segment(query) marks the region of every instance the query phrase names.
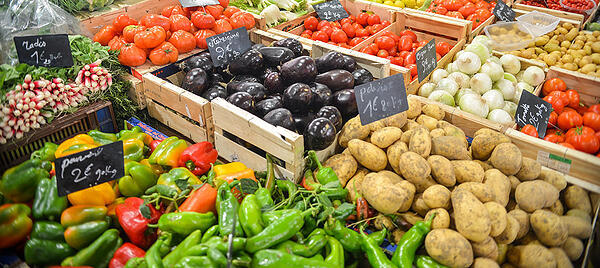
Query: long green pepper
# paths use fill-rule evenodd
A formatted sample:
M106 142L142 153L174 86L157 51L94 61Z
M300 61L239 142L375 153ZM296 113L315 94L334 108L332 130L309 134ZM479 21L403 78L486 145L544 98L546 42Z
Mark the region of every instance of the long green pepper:
M360 231L361 235L361 248L366 254L370 264L372 266L375 268L396 268L397 266L389 260L385 254L380 247L376 244L374 240L365 233L361 227Z
M415 257L416 252L423 243L427 234L431 229L431 224L436 214L433 214L426 222L419 221L412 226L402 237L398 244L395 252L392 257L392 262L400 268L411 268L413 264Z
M288 214L286 214L269 225L260 233L248 239L246 243L246 252L254 253L260 250L269 248L293 237L298 231L300 231L304 223L304 219L303 218L305 213L312 213L312 209L303 212L297 211L293 211Z
M416 264L417 268L448 268L448 266L446 266L437 262L436 260L429 256L419 255L416 258Z
M336 239L332 237L327 237L328 254L326 258L325 257L325 262L326 262L335 266L339 268L344 268L345 263L344 262L344 249L341 243Z
M223 183L218 189L216 204L216 208L218 213L219 232L221 236L225 236L231 234L235 229L235 236L243 236L243 230L237 215L239 208L239 204L236 197L231 191L231 187L236 185L240 181L235 181L230 184Z
M238 214L239 216L239 221L245 233L249 238L259 233L264 229L262 220L261 215L261 208L258 203L256 195L252 194L248 194L243 200L240 205Z
M196 230L189 235L172 251L168 255L164 257L162 261L165 267L172 267L177 264L180 259L184 257L185 252L191 247L201 242L202 234L201 230Z

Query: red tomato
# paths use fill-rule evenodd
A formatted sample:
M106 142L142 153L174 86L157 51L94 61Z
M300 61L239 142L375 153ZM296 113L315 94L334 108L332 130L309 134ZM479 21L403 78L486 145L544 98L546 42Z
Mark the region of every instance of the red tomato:
M191 20L194 25L199 29L210 29L214 27L215 27L215 23L216 21L214 17L209 14L206 13L201 11L195 11L191 16Z
M586 113L587 111L588 113L588 107L584 106L586 105L581 104L578 106L573 108L578 112L578 113L582 115Z
M178 52L175 46L168 42L165 42L160 45L152 50L149 55L149 58L153 64L158 65L163 65L176 62L178 58Z
M357 45L361 42L365 40L364 36L363 38L359 37L355 37L350 40L348 44L353 47Z
M404 57L404 63L405 65L414 64L416 63L416 51L414 51Z
M307 34L312 35L313 31L306 29L308 30L304 30L301 34L302 35L303 34Z
M121 48L122 46L127 43L122 36L116 36L108 42L108 46L110 47L109 51L122 49Z
M320 41L324 42L328 42L329 41L329 37L326 32L320 31L316 31L312 33L311 39Z
M126 26L131 25L135 25L139 23L134 19L130 18L127 14L121 14L114 19L112 24L114 27L115 32L120 33L122 33L123 30Z
M379 57L386 58L389 56L389 52L387 50L381 49L377 52L377 56Z
M397 35L388 30L384 30L382 34L383 35L393 38L396 43L400 41L400 36Z
M236 29L241 27L245 27L248 30L254 28L255 24L255 20L253 15L247 12L240 11L232 15L231 20L231 22L232 28Z
M227 19L220 19L215 21L215 27L212 28L212 29L216 34L220 34L225 32L233 30L233 28Z
M302 33L300 36L304 38L306 38L311 39L312 35L313 34L308 34Z
M329 26L326 26L322 27L319 31L326 33L330 38L332 34L333 33L334 27Z
M445 15L448 11L445 7L441 6L439 6L432 9L432 12L438 14Z
M333 28L337 28L341 29L341 26L340 22L336 21L332 22L330 22L330 23Z
M472 28L474 29L476 28L483 23L484 19L483 21L481 17L479 14L474 13L470 15L466 18L466 19L472 22L473 24Z
M490 8L490 4L484 1L480 1L476 3L475 6L478 9L488 9Z
M580 132L583 134L593 134L595 133L593 129L589 127L585 126L580 126L582 127L575 127L568 130L565 134L565 139L574 135L579 131Z
M442 5L449 11L456 11L460 9L466 2L465 0L445 0Z
M571 128L581 126L583 123L583 119L581 115L580 115L575 111L567 111L562 113L558 116L558 120L557 120L559 128L564 129L562 130L567 130Z
M600 131L600 114L599 114L592 112L586 112L583 116L583 125L592 128L595 132Z
M325 20L323 20L318 23L317 28L318 30L322 30L322 28L328 26L328 27L332 27L330 22Z
M312 30L310 31L315 31L317 30L317 26L319 23L319 21L316 17L312 16L311 16L306 19L305 18L304 25L305 29Z
M383 27L387 27L387 26L391 25L391 22L386 20L385 20L381 22L381 24Z
M341 28L346 34L349 38L353 38L355 37L356 29L350 24L352 23L344 23Z
M476 10L477 9L473 3L469 2L466 3L466 4L458 9L458 13L459 11L465 18L474 13Z
M118 58L119 62L123 65L133 67L143 65L146 61L146 52L142 49L131 43L126 43L128 44L123 45L120 51Z
M210 6L205 6L204 9L205 11L216 19L217 18L223 13L224 9L221 5L208 5Z
M417 76L418 74L417 68L416 64L408 64L407 63L406 68L410 69L410 73L412 77ZM406 60L405 63L406 65Z
M195 48L196 48L196 42L195 38L193 34L182 30L178 30L172 34L168 41L176 47L179 53L185 53L191 51Z
M363 26L367 26L368 24L368 22L369 14L365 12L362 12L357 16L356 21L357 23Z
M549 129L553 127L557 127L557 125L558 115L556 111L552 111L550 115L548 123L548 127L547 128Z
M223 16L224 15L229 18L230 18L235 14L240 11L242 11L238 8L233 6L227 6L223 12Z
M346 43L339 43L338 46L349 49L353 48L352 47Z
M170 31L171 24L170 19L166 17L161 15L152 14L148 14L144 16L143 16L141 20L140 19L140 24L148 28L150 28L154 26L158 26L162 27L165 31Z
M398 50L401 51L409 51L413 48L412 47L413 42L411 37L409 36L403 36L400 39L399 43L398 41Z
M543 100L551 104L555 112L556 111L558 113L562 113L565 103L560 97L556 96L551 96L551 95L543 98Z
M492 16L492 13L487 9L479 9L475 11L475 14L478 14L481 18L484 21L488 19L488 18Z
M344 31L338 28L334 28L331 33L330 37L333 42L340 43L344 43L348 42L348 37Z
M369 31L365 29L357 29L355 35L357 37L364 37L369 36Z
M404 30L400 32L400 37L404 36L408 36L411 37L413 43L418 41L416 34L413 31L409 30Z
M229 2L229 0L219 0L220 5L224 8L228 8Z
M592 112L600 114L600 104L597 104L590 106L588 109L589 112Z
M143 49L148 48L154 48L163 43L166 39L166 33L162 27L158 26L153 26L137 33L134 37L134 42L136 46Z
M348 23L352 24L353 23L352 19L351 19L348 17L345 18L339 21L340 25L344 25L344 24Z
M527 135L538 138L538 133L536 128L532 125L528 124L521 129L521 132Z
M452 46L446 42L444 41L438 41L436 44L436 52L440 54L442 57L444 56L451 50Z
M551 92L556 91L566 91L567 87L565 82L562 79L558 78L553 78L544 82L542 89L542 92L544 96L548 96Z
M385 27L381 24L376 24L372 26L370 30L371 35L373 35L378 32L382 30Z
M367 19L368 26L369 25L373 25L378 24L382 21L381 20L379 16L380 15L374 14L370 14Z
M203 49L207 49L207 45L206 38L216 35L217 34L213 31L208 29L200 29L194 34L196 41L196 46L199 48Z
M561 139L561 137L555 134L546 134L546 137L545 135L544 140L554 143L559 143ZM564 139L563 140L564 142Z
M445 15L451 17L460 19L464 19L464 16L458 11L450 11L445 14Z
M568 100L569 101L568 106L574 108L580 107L580 97L577 91L573 90L567 90L566 93Z
M171 31L172 31L182 30L190 32L192 23L191 22L188 18L183 15L177 14L173 15L169 18L169 19L171 23Z
M567 137L566 142L573 145L575 149L588 153L596 153L600 148L600 143L595 134L585 133L578 127L574 135Z
M108 44L117 34L113 25L107 25L102 28L94 35L93 40L94 41L99 43L104 46L108 45Z
M386 36L380 36L376 38L375 38L374 42L377 44L380 49L386 50L390 50L395 47L395 42L393 38Z
M571 149L575 149L575 147L569 143L563 142L561 143L557 143L560 145Z
M403 58L401 57L393 57L390 62L392 63L390 64L393 64L401 66L403 65Z

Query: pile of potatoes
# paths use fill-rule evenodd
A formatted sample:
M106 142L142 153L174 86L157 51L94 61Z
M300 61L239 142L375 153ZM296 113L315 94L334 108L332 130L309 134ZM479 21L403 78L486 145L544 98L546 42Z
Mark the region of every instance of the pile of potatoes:
M341 182L349 191L349 199L353 200L358 192L380 213L374 223L377 228L385 227L392 232L393 240L398 241L409 227L417 221L427 219L435 213L431 231L425 239L425 252L442 264L452 267L573 267L571 262L580 258L584 249L583 241L591 235L592 199L596 200L597 194L590 197L585 190L577 186L567 186L566 180L560 173L541 167L535 160L522 156L520 150L505 135L489 129L481 129L476 132L470 146L466 141L465 132L443 120L446 113L436 104L424 104L410 96L409 111L363 126L357 116L344 125L339 137L339 143L346 150L329 158L324 164L335 170Z
M584 31L580 31L570 23L563 23L553 31L537 38L526 48L516 51L508 52L511 54L544 63L549 66L555 66L573 71L577 71L584 74L600 77L600 31L588 32Z

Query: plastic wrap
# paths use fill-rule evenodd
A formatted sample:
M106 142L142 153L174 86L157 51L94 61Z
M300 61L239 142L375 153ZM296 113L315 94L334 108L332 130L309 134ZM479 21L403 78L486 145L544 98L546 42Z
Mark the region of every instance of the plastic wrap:
M10 0L8 4L8 8L2 12L0 19L0 63L4 63L14 65L18 63L18 60L13 40L14 36L53 34L85 34L80 26L79 20L57 6L47 0ZM0 0L1 1L9 1L7 0Z

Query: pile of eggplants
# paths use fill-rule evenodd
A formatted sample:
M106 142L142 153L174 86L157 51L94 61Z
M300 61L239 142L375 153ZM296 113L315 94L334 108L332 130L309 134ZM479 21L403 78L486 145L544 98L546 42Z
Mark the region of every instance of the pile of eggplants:
M336 52L330 52L317 59L310 58L298 40L291 38L275 41L271 46L257 44L226 66L216 68L211 61L210 54L206 51L183 62L180 67L186 74L182 82L182 88L210 100L220 97L276 126L280 126L303 135L306 150L322 150L333 144L337 132L341 130L343 123L358 114L354 90L354 86L373 81L373 76L368 70L360 68L353 58Z

